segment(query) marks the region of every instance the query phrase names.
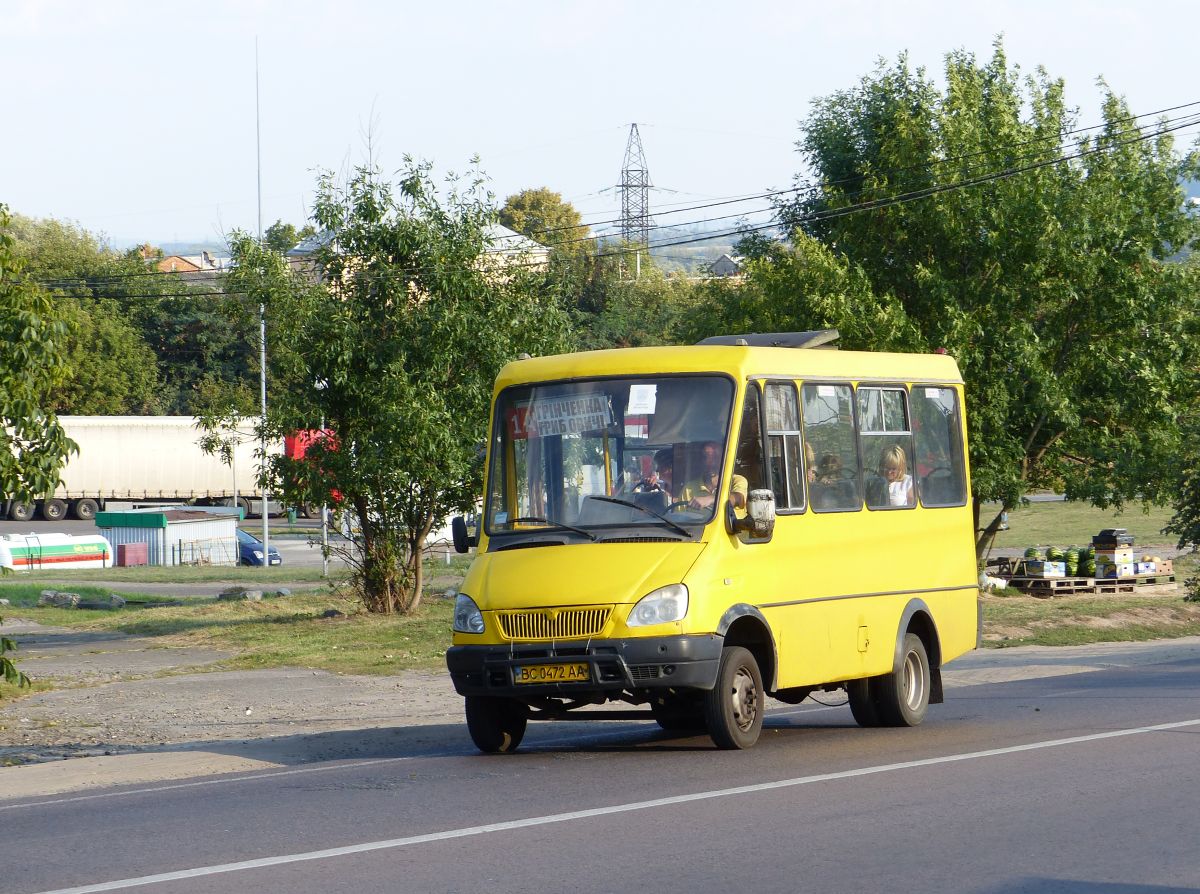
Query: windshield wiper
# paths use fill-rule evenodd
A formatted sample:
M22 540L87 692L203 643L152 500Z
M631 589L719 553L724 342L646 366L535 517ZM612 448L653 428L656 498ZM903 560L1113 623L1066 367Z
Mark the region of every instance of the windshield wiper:
M620 498L603 495L590 495L591 499L612 503L636 509L654 517L686 537L691 537L691 533L683 527L650 508L631 501Z
M598 539L598 535L581 528L552 521L543 517L531 516L521 517L509 520L509 524L527 523L542 524L553 530L567 530L581 535L587 537L594 542ZM525 532L507 531L506 533L527 533Z

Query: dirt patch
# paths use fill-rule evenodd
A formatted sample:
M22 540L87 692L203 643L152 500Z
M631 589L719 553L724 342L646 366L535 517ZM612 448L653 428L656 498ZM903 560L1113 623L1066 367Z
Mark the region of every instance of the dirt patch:
M4 625L6 636L21 631L21 667L39 680L52 681L62 688L0 702L0 766L61 759L169 749L219 749L278 762L353 756L361 750L363 737L336 737L334 732L406 729L407 739L425 741L436 726L461 725L462 702L445 674L408 672L390 676L351 676L304 668L284 668L256 671L204 672L204 667L228 655L214 650L162 648L161 640L16 624Z

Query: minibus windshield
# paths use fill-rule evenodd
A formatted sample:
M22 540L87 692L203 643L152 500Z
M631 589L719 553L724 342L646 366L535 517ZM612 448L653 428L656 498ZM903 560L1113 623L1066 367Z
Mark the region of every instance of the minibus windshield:
M508 387L498 397L491 440L488 495L484 521L488 536L555 533L571 539L594 540L619 528L638 528L634 535L681 537L711 519L718 506L734 388L731 379L718 375L659 375L543 383Z

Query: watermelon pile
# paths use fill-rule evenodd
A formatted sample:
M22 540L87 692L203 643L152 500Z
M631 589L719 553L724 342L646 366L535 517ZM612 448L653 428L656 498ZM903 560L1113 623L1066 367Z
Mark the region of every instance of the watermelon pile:
M1053 546L1043 548L1031 546L1024 551L1024 558L1038 560L1043 559L1048 562L1064 562L1066 577L1094 577L1096 572L1095 551L1091 546L1083 547L1072 546L1064 550Z

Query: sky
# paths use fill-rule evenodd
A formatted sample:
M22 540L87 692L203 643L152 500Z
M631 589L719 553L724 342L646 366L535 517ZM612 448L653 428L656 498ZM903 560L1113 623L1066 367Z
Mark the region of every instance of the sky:
M849 86L900 52L936 77L947 52L963 48L986 60L1001 34L1010 63L1063 78L1082 126L1099 121L1100 79L1127 98L1135 115L1200 100L1194 2L1124 2L1063 0L772 2L516 0L512 2L313 0L157 0L0 0L0 63L4 112L0 118L0 201L19 214L69 220L121 247L140 242L220 241L235 228L254 232L258 225L257 145L261 147L261 225L280 219L300 226L311 209L318 171L345 172L371 158L389 175L401 168L406 154L430 161L438 172L463 171L477 155L498 200L525 188L547 186L574 204L599 229L619 215L618 183L631 123L637 122L652 183L651 211L661 223L687 223L722 212L688 207L788 187L802 164L794 145L813 100ZM738 208L766 209L762 200Z

